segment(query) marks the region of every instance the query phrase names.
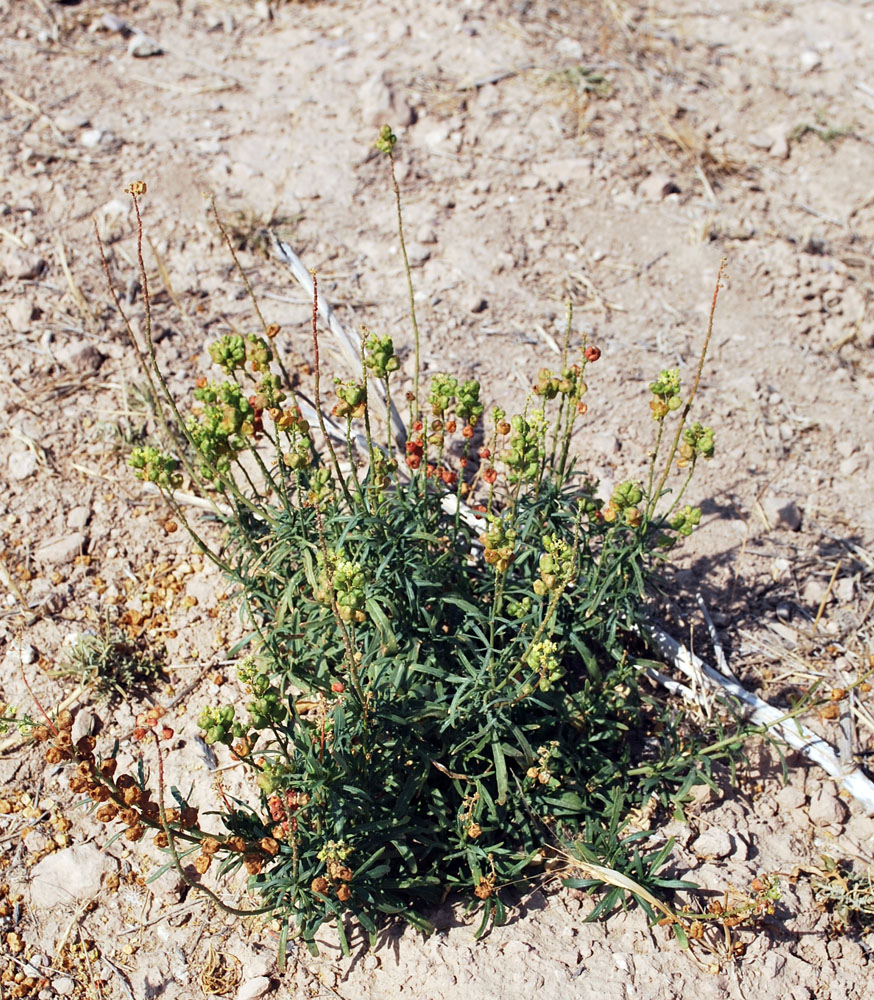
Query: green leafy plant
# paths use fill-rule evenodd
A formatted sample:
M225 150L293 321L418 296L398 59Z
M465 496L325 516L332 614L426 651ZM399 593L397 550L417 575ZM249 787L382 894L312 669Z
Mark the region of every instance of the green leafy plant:
M318 329L318 280L313 274L313 417L306 418L276 346L279 328L262 321L259 334L222 336L209 350L225 380L197 382L194 409L183 415L155 361L140 222L139 256L146 313L144 348L127 328L161 401L164 443L132 451L134 474L157 485L198 546L233 582L252 629L237 670L248 704L205 705L199 720L207 743L226 744L252 775L252 797L220 810L224 831L210 835L164 816L163 790L147 816L110 787L106 821L121 818L138 838L149 824L179 865L176 839L201 845L195 869L247 870L252 888L284 925L312 945L319 925L335 918L344 947L347 913L374 937L380 920L397 915L426 930L425 909L452 891L469 896L481 912L480 931L506 916L503 887L537 875L547 843L573 843L576 855L630 876L648 892L666 891L673 884L657 877L667 854L640 855L625 827L632 812L646 802L676 800L734 745L731 739L693 744L681 732L675 713L657 705L639 682L646 595L657 566L700 519L700 509L680 505L698 461L714 454L713 431L686 421L698 387L709 330L691 389L683 395L679 371L663 371L650 387L657 435L648 482L622 482L607 498L579 471L570 444L587 413L590 370L602 353L585 339L573 347L570 305L561 365L541 372L519 413L487 412L479 382L435 374L421 399L417 327L409 281L416 368L404 385L392 338L363 333L360 372L336 382L333 421L326 414ZM211 546L177 501L174 490L183 481L220 502L226 534L221 547ZM379 422L394 398L407 398L410 422L400 455ZM386 125L376 146L390 159L402 247L402 204L392 168L396 138ZM90 789L104 774L90 744L84 749ZM128 188L139 221L142 181ZM603 911L617 903L611 887Z
M97 631L77 633L66 646L66 652L54 675L76 677L80 684L90 686L104 698L120 697L129 698L137 688L146 688L162 675L164 668L163 652L150 647L143 638L133 639L120 629L108 622L103 622ZM152 466L152 471L160 481L165 481L157 466Z

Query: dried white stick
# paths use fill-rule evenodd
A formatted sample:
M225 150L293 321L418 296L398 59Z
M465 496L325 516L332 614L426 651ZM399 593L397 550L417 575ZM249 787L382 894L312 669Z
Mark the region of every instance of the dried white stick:
M786 718L786 714L771 706L736 682L725 678L658 627L649 626L648 636L658 651L678 669L691 678L703 676L710 684L736 699L745 707L747 717L752 723L770 727L792 747L798 750L823 768L851 796L857 800L870 815L874 815L874 783L854 764L843 768L833 749L827 742L797 721Z
M360 345L338 320L331 306L321 294L318 303L319 314L336 339L338 350L349 365L352 372L360 372L361 364ZM274 251L280 260L287 266L310 300L314 294L314 285L312 275L290 246L271 232L270 235ZM403 449L406 439L406 431L401 417L392 401L391 406L391 425L398 448ZM376 388L384 405L382 388L377 381Z

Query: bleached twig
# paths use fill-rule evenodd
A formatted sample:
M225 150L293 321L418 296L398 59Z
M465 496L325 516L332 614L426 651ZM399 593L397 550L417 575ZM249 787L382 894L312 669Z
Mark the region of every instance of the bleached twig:
M744 706L746 718L753 723L769 727L791 746L819 765L851 796L857 800L870 815L874 815L874 783L855 765L842 766L833 748L823 739L796 720L788 719L785 714L742 687L738 682L727 679L659 628L650 625L647 634L655 647L672 665L691 678L704 676L710 685L735 699Z
M338 320L330 303L320 294L318 304L319 314L335 338L338 351L349 365L352 372L359 372L361 367L360 344ZM290 246L271 232L270 235L273 248L278 258L288 267L308 298L312 300L314 292L312 275ZM397 447L402 450L406 440L406 430L401 417L392 401L390 420ZM377 381L376 388L384 407L385 401L382 388Z

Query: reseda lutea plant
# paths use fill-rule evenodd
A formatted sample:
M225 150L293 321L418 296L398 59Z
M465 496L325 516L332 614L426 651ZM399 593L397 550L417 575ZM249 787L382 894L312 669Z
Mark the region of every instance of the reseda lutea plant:
M623 830L628 812L656 794L666 804L709 766L689 740L643 741L654 720L671 733L672 719L640 689L635 655L644 625L642 605L655 564L700 521L700 509L680 505L697 462L714 454L712 431L686 421L703 364L684 398L678 371L665 371L650 385L657 440L647 483L625 482L604 498L570 450L575 430L587 414L590 370L601 359L598 346L573 342L570 306L560 368L542 370L519 413L487 412L479 382L438 373L420 393L420 369L403 374L392 338L363 331L360 370L337 380L331 416L320 366L317 275L313 279L311 415L277 347L279 328L262 321L259 333L225 333L209 350L224 379L198 381L189 413L171 397L154 355L140 225L140 263L146 309L144 360L160 400L165 442L132 452L134 474L157 485L198 545L232 580L252 627L249 651L236 670L248 703L204 706L199 722L208 743L227 745L252 775L252 797L221 812L222 831L209 835L161 816L158 834L177 858L174 837L199 845L196 871L247 869L251 887L283 925L310 943L323 921L352 916L373 936L381 919L397 915L427 930L426 907L457 891L482 909L481 930L505 917L505 887L537 874L546 844L571 841L587 856L657 890L664 855L641 857ZM181 482L220 503L226 534L221 549L211 547L173 495ZM395 401L408 408L407 435L400 453L384 418ZM386 126L377 144L389 162L403 247L402 204L394 174L395 138ZM129 189L138 220L144 184ZM418 328L411 294L410 313L418 360Z

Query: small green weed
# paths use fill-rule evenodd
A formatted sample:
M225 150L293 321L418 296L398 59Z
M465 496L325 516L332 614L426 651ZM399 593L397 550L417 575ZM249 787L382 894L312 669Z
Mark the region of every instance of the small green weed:
M334 380L331 417L320 362L317 277L313 305L313 416L307 420L277 345L278 327L262 321L259 332L222 335L209 349L223 381L198 380L192 409L183 414L155 363L140 223L139 256L146 311L144 360L162 404L165 444L134 449L129 460L139 478L155 483L203 553L224 569L251 624L248 652L236 669L248 701L205 706L198 721L209 744L226 744L252 775L252 798L221 807L222 832L207 833L175 790L178 809L164 804L160 711L142 716L137 736L158 744L158 801L151 799L143 774L114 776L114 759L96 760L92 740L72 748L61 726L49 751L53 759L78 759L77 786L100 802L99 819L123 821L133 842L151 826L181 872L181 844L201 875L215 863L226 874L244 867L265 908L290 930L312 943L321 923L335 919L344 946L347 913L375 940L380 920L398 916L427 931L424 909L456 891L481 909L480 932L506 916L505 887L536 876L547 845L569 844L602 874L586 883L608 889L599 913L609 911L631 884L647 894L669 891L674 884L658 877L668 852L641 854L627 821L647 802L672 807L720 759L737 750L737 738L700 739L639 682L647 595L657 568L700 521L701 511L684 501L696 464L714 454L713 431L687 420L699 383L713 315L692 386L684 393L678 369L662 371L649 387L655 439L647 481L621 483L605 498L577 466L570 444L587 415L590 377L602 351L585 339L573 345L570 305L561 366L542 370L518 413L487 409L479 383L440 373L420 387L419 364L404 383L392 338L363 331L355 377ZM226 533L220 548L211 546L173 496L184 481L222 503ZM401 246L406 261L400 194L394 175L394 136L386 126L377 145L389 160ZM397 404L409 412L400 452L385 416ZM407 266L415 359L419 360L419 332ZM129 188L138 218L142 181Z
M580 65L563 69L547 75L544 82L549 85L556 85L566 90L570 90L578 96L588 95L599 97L607 97L611 95L613 90L612 83L606 75L594 69Z
M163 673L164 658L161 652L150 648L143 639L132 639L116 626L104 621L96 632L75 633L66 647L65 655L54 675L75 677L80 685L91 687L102 699L119 698L130 698L138 689L147 688Z

